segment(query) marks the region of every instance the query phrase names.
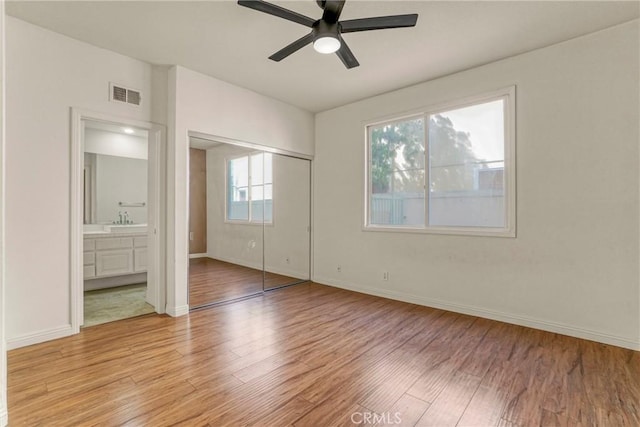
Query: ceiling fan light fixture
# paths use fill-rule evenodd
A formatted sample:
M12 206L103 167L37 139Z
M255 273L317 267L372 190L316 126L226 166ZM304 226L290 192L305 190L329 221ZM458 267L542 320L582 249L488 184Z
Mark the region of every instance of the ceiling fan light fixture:
M340 41L336 37L327 35L328 36L319 37L313 42L313 46L316 51L323 54L330 54L335 52L339 50L341 46Z
M339 20L346 0L316 0L318 5L323 11L322 17L317 20L263 0L238 0L238 5L290 21L311 28L311 32L298 39L271 55L269 59L278 62L312 43L315 51L324 54L335 53L347 69L351 69L360 65L346 42L342 39L341 34L346 33L406 27L412 27L416 25L418 14L410 14L383 16L345 20Z

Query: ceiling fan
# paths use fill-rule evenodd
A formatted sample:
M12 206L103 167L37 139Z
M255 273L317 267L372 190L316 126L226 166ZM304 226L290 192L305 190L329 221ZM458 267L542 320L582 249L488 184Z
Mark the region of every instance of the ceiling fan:
M280 61L307 45L313 43L314 49L321 53L329 54L335 52L348 69L359 66L359 63L340 34L355 32L415 26L418 18L418 14L411 14L375 17L338 21L346 0L339 1L331 0L316 0L317 4L323 9L322 19L316 20L279 6L260 0L239 0L238 4L255 10L276 16L311 28L311 32L290 44L269 57L272 61Z

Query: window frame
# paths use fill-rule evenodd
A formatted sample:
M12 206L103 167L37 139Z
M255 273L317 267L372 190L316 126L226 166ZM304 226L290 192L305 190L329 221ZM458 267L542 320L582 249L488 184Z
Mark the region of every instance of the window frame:
M365 144L365 176L363 212L364 216L363 231L452 235L473 236L504 237L516 238L516 85L472 96L427 106L403 113L385 117L381 119L364 122ZM504 205L505 227L449 226L435 226L429 225L429 198L427 186L430 181L429 142L429 117L439 113L472 106L503 99L504 137ZM417 118L424 118L425 146L425 179L424 183L425 199L425 211L424 222L423 226L407 225L378 225L370 223L372 193L371 164L371 144L372 128Z
M270 199L272 204L272 217L270 221L264 221L264 212L262 221L252 220L252 213L253 209L252 204L252 181L251 170L252 156L259 154L265 155L270 154L273 156L272 152L255 150L241 155L226 156L224 160L225 164L224 177L225 181L224 200L224 223L231 224L237 224L257 226L273 226L275 218L273 217L275 213L273 192L275 188L273 172L272 167L271 187L272 185L272 198ZM228 217L229 211L229 165L230 161L246 157L248 160L247 166L248 170L248 183L247 187L248 201L248 220L240 219L231 219ZM263 195L265 184L263 181ZM273 164L273 157L272 158L272 166ZM263 199L263 201L268 199ZM264 174L264 166L263 171Z

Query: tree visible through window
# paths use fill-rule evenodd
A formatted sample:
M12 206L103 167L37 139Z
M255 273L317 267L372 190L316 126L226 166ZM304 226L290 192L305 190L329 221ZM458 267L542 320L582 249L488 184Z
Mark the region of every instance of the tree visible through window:
M263 223L261 222L271 223L273 219L273 182L272 153L256 153L250 155L227 160L227 199L226 220L231 221Z
M514 173L505 169L508 143L505 137L505 117L508 95L504 94L491 99L460 107L432 112L368 127L369 184L368 197L368 226L420 228L443 228L448 227L463 228L506 229L509 222L507 216L507 173Z

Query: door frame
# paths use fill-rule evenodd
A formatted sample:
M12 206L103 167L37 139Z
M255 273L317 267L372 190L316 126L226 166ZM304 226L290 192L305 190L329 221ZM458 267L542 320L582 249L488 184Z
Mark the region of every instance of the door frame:
M71 107L71 164L70 183L71 187L70 248L70 316L73 333L78 334L84 322L84 309L83 244L83 217L84 197L83 184L84 162L84 130L83 121L87 120L140 128L148 131L148 235L147 302L154 306L157 313L164 313L166 309L166 274L163 261L166 250L165 213L165 181L166 169L163 165L166 154L166 127L150 122L134 120Z

